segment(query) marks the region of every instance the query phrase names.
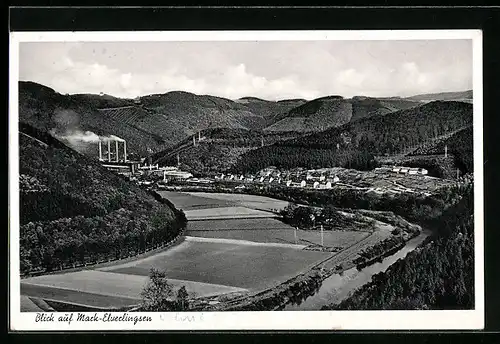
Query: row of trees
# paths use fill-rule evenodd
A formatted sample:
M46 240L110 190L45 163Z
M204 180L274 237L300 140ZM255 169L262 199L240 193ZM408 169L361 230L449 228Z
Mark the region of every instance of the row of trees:
M271 185L260 187L249 185L245 191L247 193L266 196L289 201L300 204L307 204L313 206L323 207L327 205L338 208L361 209L384 211L390 211L412 222L419 223L425 223L440 216L443 211L452 204L456 203L460 198L460 190L470 187L470 184L461 184L459 185L451 185L440 189L432 196L404 193L392 195L377 195L358 190L338 188L327 190L320 190L300 188L289 188L281 186Z
M341 215L335 207L330 205L327 205L321 208L305 206L298 206L292 202L280 212L284 222L296 227L299 227L303 229L308 229L323 225L324 229L328 230L331 229L343 229L352 224L352 220L347 219L345 216ZM367 220L358 215L356 218L362 222Z
M237 173L250 172L255 172L260 170L269 166L275 166L282 169L291 169L297 167L302 167L312 169L337 166L362 170L370 170L378 166L374 158L374 155L368 151L348 148L344 149L328 148L319 148L281 145L273 145L249 151L241 156L231 170Z
M460 201L448 209L438 218L433 221L434 239L421 248L410 253L406 258L395 263L384 273L374 275L372 281L354 293L351 297L339 304L327 306L323 309L362 310L391 309L470 309L474 307L474 228L473 185L472 184L460 194Z
M107 260L114 260L134 255L147 250L158 247L175 239L185 229L185 220L180 217L176 219L161 211L150 215L144 214L135 214L130 210L120 209L104 216L86 217L80 215L72 218L61 218L56 220L31 222L20 227L20 264L22 274L40 270L49 271L95 263Z

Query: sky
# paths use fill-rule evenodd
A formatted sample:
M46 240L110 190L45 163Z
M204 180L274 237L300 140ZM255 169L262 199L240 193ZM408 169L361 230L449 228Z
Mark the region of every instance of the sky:
M320 41L164 42L20 42L19 61L19 79L44 84L63 94L86 93L103 93L119 97L129 98L172 91L185 91L200 94L208 94L233 99L248 96L271 100L298 98L311 99L327 95L356 96L408 96L425 93L472 90L472 40L425 40L389 41Z

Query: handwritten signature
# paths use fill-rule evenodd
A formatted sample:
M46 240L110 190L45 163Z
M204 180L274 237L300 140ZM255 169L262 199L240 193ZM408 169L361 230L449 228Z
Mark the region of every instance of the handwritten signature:
M171 320L178 322L190 322L188 323L203 321L204 319L204 313L192 314L187 314L177 313L173 316L175 317L168 316L164 314L160 314L160 319L163 321L173 321Z

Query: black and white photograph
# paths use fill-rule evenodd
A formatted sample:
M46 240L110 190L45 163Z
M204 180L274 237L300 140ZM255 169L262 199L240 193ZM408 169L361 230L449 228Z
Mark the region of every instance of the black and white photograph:
M479 328L483 325L482 194L481 32L472 30L443 31L337 32L174 32L164 33L11 33L10 142L10 254L11 308L19 328L48 329L218 329L329 328L364 329L391 328ZM173 317L199 321L165 321ZM247 320L237 324L231 317Z

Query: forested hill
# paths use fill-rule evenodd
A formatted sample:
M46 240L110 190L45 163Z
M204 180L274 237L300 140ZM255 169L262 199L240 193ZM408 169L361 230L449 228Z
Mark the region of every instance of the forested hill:
M49 270L77 263L89 263L99 259L121 257L171 239L177 235L184 225L185 217L171 203L143 190L126 180L102 167L98 162L76 152L46 133L27 124L20 123L19 143L20 203L20 227L21 269L24 274L37 269Z
M299 135L299 133L290 132L282 133L265 133L258 131L242 129L226 128L211 128L201 131L197 134L192 135L173 147L152 155L152 162L156 164L173 166L177 164L177 156L179 156L179 161L184 168L196 174L204 174L218 172L223 172L231 168L241 154L260 147L293 138Z
M398 98L374 98L357 96L350 99L345 99L340 96L329 96L312 100L292 109L287 113L280 114L274 118L274 123L263 130L269 132L281 132L292 131L309 133L326 130L330 128L338 127L342 125L362 118L387 114L398 110L405 109L421 105L420 103L414 101Z
M129 153L145 154L148 146L152 149L160 149L170 145L170 138L159 135L150 127L141 123L149 115L145 110L135 105L132 100L122 99L105 95L101 96L89 94L63 95L48 87L36 83L20 81L19 86L19 120L47 132L52 132L62 136L67 136L79 132L89 131L101 136L115 135L127 140Z
M456 164L457 163L459 168L464 171L473 172L473 126L471 125L461 130L460 130L444 140L438 140L434 141L429 145L424 145L410 153L411 156L426 155L444 155L446 146L447 150L447 154L454 154Z
M255 98L243 98L236 101L208 95L198 95L187 92L177 91L146 96L136 100L115 98L107 95L82 94L76 95L63 95L50 88L33 82L21 81L19 85L19 114L20 120L48 132L53 130L63 136L74 131L90 131L101 136L115 135L126 140L129 152L146 155L149 148L154 151L160 151L177 143L200 130L217 127L223 127L259 130L273 122L274 116L288 111L304 102L304 100L267 101Z
M347 299L338 305L329 305L322 309L347 310L433 309L437 310L450 309L472 309L474 305L474 203L473 182L465 190L459 203L448 209L434 224L435 236L433 241L410 253L405 259L397 261L385 272L373 276L372 282L364 286Z
M370 168L370 162L374 155L395 154L403 152L408 148L417 146L429 140L439 136L471 125L473 119L472 104L457 102L450 102L436 101L417 107L390 113L383 116L373 116L345 124L339 127L290 140L250 151L241 156L238 162L235 166L235 170L259 170L268 166L274 166L286 168L299 167L308 167L312 168L334 166L344 166L361 169Z

